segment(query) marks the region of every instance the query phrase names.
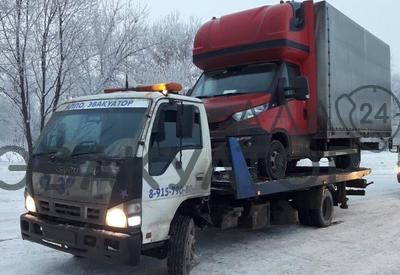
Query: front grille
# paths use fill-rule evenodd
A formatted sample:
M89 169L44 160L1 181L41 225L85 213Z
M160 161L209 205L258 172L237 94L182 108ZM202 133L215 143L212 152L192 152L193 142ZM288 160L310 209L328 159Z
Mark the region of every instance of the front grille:
M77 218L81 217L81 210L79 206L68 205L59 203L55 203L54 206L55 212L59 214L64 216L77 217Z
M58 201L54 202L45 200L39 200L39 208L41 213L49 216L53 216L67 219L76 220L84 222L87 221L95 223L99 223L101 221L102 213L101 209L93 207L90 207L73 204L70 204Z
M49 202L45 201L40 201L39 205L41 210L44 212L50 212L50 206Z
M91 208L87 208L87 213L86 211L87 215L87 219L94 220L99 220L100 216L100 211L99 209Z

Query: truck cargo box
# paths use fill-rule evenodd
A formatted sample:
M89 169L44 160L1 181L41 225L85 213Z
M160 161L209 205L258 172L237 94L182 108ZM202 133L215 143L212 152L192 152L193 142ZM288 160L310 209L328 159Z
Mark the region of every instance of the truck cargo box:
M360 137L391 137L391 96L390 92L391 82L390 50L389 46L343 14L328 3L324 1L315 4L315 33L317 56L318 123L319 134L324 137L345 137L349 135Z

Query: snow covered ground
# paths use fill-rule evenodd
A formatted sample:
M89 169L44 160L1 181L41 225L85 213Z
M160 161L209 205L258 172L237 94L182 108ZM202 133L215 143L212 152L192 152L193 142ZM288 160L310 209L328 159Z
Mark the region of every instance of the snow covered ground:
M336 209L334 226L324 229L317 229L294 225L276 226L256 232L241 230L222 232L215 230L199 232L198 251L201 263L193 269L193 274L396 274L400 273L400 186L397 182L395 168L398 155L385 152L380 154L370 153L363 153L363 166L373 168L373 173L368 179L376 183L368 188L367 197L351 198L349 210ZM144 257L141 264L137 267L115 266L83 259L76 259L69 255L21 240L19 229L19 216L23 211L23 190L11 192L0 190L0 274L166 274L166 262ZM0 160L0 180L4 180L5 163ZM17 182L21 174L15 173L11 179Z

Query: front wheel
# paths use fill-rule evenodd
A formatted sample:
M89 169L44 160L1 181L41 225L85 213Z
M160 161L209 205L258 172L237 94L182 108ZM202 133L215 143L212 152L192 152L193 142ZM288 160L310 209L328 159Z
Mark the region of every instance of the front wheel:
M287 168L288 160L287 153L285 148L282 143L276 140L275 140L271 142L271 144L270 149L267 156L266 163L266 170L269 178L273 179L274 180L282 179L285 177Z
M188 216L177 215L174 219L171 225L169 245L168 248L167 265L168 273L171 275L187 275L190 271L193 266L195 257L195 225L193 219Z

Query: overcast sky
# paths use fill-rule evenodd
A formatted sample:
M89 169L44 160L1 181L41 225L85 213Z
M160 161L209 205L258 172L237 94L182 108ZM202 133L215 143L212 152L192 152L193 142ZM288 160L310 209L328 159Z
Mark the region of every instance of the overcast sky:
M391 46L393 67L396 72L400 73L400 1L396 0L330 0L329 2L348 16L377 36ZM148 0L147 3L151 15L157 17L177 10L183 16L195 16L201 18L204 22L214 16L219 16L233 12L264 5L277 4L280 0L203 0L197 1L167 0Z

